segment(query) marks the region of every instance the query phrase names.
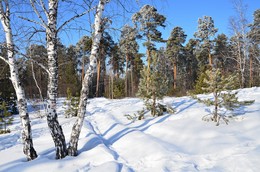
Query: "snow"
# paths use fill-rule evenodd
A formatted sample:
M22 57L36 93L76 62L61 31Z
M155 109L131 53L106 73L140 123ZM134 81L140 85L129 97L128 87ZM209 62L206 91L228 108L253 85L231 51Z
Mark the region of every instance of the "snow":
M18 114L15 116L13 125L9 127L12 133L0 135L0 171L9 172L25 172L46 171L50 172L67 171L83 172L87 171L96 172L102 172L106 171L113 172L162 172L176 172L198 171L239 172L258 172L260 167L260 87L241 89L238 94L240 100L255 100L254 104L242 107L237 110L238 115L231 120L227 126L224 122L217 126L212 122L205 122L200 119L209 113L210 108L188 97L181 97L177 98L169 97L164 98L163 103L172 106L176 111L174 115L167 114L163 116L155 118L149 117L144 120L132 122L123 115L135 113L145 107L139 98L128 98L117 100L111 100L104 98L97 98L91 99L87 107L87 114L80 137L78 149L80 154L76 157L67 157L61 160L55 160L55 152L54 145L47 126L46 118L39 118L39 112L30 107L30 115L33 133L34 146L39 156L35 160L28 162L23 154L20 136L20 122ZM62 115L64 111L63 104L64 99L59 99L59 120L64 132L67 143L68 141L75 118L66 118ZM199 95L202 97L209 97L213 95Z

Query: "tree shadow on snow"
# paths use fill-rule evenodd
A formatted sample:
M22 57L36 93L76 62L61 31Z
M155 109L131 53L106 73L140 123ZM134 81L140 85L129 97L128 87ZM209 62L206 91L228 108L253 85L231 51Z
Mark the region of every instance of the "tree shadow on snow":
M172 116L173 115L172 114L166 114L163 116L157 117L155 118L145 119L144 122L137 126L132 127L128 126L133 123L130 123L126 125L127 127L118 132L109 138L108 141L111 145L113 144L121 138L125 136L130 133L135 132L139 132L137 131L143 132L150 128L152 126L161 123L165 121L170 117ZM174 102L171 106L175 109L176 109L181 106L187 104L185 107L183 107L178 111L174 114L175 115L183 111L184 111L192 106L198 102L195 100L190 99L188 100L183 100L179 102ZM111 131L118 125L121 125L117 123L116 123L112 125L103 133L102 137L108 134Z

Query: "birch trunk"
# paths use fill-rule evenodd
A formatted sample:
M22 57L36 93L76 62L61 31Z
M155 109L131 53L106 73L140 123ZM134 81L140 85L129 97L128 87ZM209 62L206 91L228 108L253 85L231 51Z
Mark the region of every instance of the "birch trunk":
M58 91L58 73L57 52L57 17L58 1L54 0L49 0L48 26L46 29L47 50L48 58L48 67L49 71L48 84L47 99L48 97L47 104L47 122L55 145L56 151L56 159L60 159L65 157L67 154L66 143L62 128L59 123L57 118L56 103Z
M96 84L97 82L96 87L96 97L99 97L99 85L100 79L101 65L101 61L102 60L98 59L97 70L97 79Z
M93 41L90 58L90 63L85 75L84 79L82 83L82 86L78 111L78 117L74 125L73 126L70 140L68 150L68 155L72 156L76 156L78 154L77 150L79 137L83 123L85 115L87 102L89 93L89 87L91 83L93 75L95 71L97 63L97 55L100 43L102 33L101 28L101 24L102 12L103 14L105 4L109 1L105 0L100 0L96 11L94 24L95 24Z
M10 11L8 1L5 1L5 2L3 6L3 1L1 0L0 9L0 16L2 25L5 32L6 41L7 47L8 65L9 63L10 72L11 76L10 77L12 83L17 97L17 101L20 118L22 127L21 135L23 144L23 151L26 156L28 161L32 160L38 157L33 145L31 130L31 126L29 116L27 109L26 98L25 99L24 89L21 84L18 73L16 62L14 55L14 47L13 36L10 23ZM4 7L5 5L6 11L4 11Z
M250 57L250 82L249 86L252 87L253 85L253 57Z
M127 76L128 78L127 74L128 76L128 58L129 60L128 55L126 55L126 62L125 75L125 97L129 96L128 95L128 81Z

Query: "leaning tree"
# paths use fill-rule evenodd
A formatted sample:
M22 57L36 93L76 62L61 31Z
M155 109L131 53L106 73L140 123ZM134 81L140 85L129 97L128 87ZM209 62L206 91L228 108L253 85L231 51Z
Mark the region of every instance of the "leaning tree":
M37 154L33 146L31 127L29 116L27 109L26 99L25 96L24 89L20 81L19 75L18 72L17 62L15 56L15 45L14 43L12 30L11 23L11 13L9 3L9 1L4 1L0 0L0 18L5 35L7 52L7 58L0 56L0 59L4 60L9 66L10 72L10 78L12 82L16 95L20 118L21 120L22 128L21 132L23 144L23 151L25 155L26 155L28 160L32 160L36 158L37 158Z
M71 137L69 143L68 151L68 155L72 156L76 156L78 153L78 149L77 151L79 137L83 123L85 117L86 109L87 102L89 94L89 87L91 84L93 76L94 73L97 65L97 59L98 51L100 44L102 33L101 23L102 21L102 15L105 6L108 1L106 0L99 0L99 3L96 11L94 25L94 30L92 46L91 50L90 59L89 65L84 77L84 79L82 83L82 87L80 95L80 100L78 110L78 117L72 128Z

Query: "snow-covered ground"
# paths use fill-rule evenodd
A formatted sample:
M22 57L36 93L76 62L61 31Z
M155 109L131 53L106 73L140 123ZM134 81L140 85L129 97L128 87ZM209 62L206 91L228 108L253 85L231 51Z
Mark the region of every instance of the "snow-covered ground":
M255 100L254 104L238 109L239 115L230 120L229 125L222 123L218 127L212 122L207 122L200 120L204 115L208 114L209 108L202 104L188 97L173 98L167 97L162 101L176 109L176 113L172 115L167 114L163 116L155 118L150 118L140 121L132 122L126 119L125 114L132 114L143 108L143 104L141 100L136 98L128 98L120 100L111 100L103 98L99 98L91 99L87 109L88 113L86 117L80 137L79 144L79 155L76 157L67 157L61 160L55 160L55 153L52 139L48 130L45 118L40 119L35 111L31 110L30 114L33 133L34 146L39 156L34 161L27 162L22 152L22 146L20 136L20 125L18 116L15 117L14 123L10 128L12 132L9 134L0 135L0 171L7 172L39 172L43 171L52 172L88 171L97 172L159 172L163 171L168 172L190 171L245 172L258 172L260 169L260 88L241 89L238 95L240 100ZM69 140L71 129L76 118L64 118L62 114L63 110L61 102L65 99L60 99L59 114L59 120L62 126L67 141Z

